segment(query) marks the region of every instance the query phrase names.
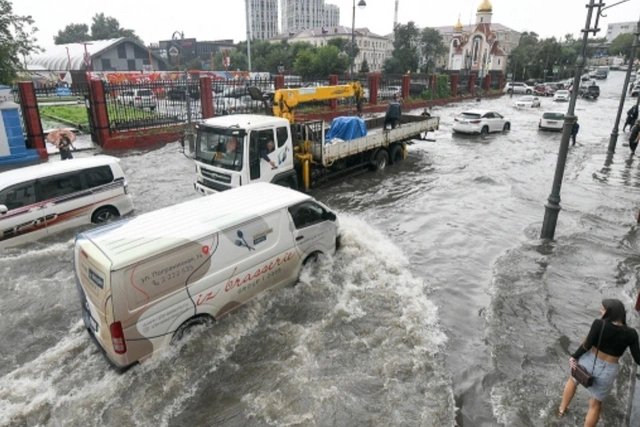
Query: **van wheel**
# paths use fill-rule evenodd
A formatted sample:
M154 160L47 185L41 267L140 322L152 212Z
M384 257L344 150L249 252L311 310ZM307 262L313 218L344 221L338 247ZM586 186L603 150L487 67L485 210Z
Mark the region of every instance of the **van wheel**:
M313 263L317 262L319 255L321 255L321 252L315 252L311 254L303 261L303 266L307 266L309 263Z
M393 165L398 163L403 160L403 150L401 145L396 144L391 147L390 154L390 164Z
M372 165L372 170L377 171L379 171L384 170L389 162L389 156L385 149L380 149L375 156Z
M195 328L204 326L205 327L209 326L213 324L214 320L211 316L207 315L202 315L190 318L182 324L180 326L174 333L171 342L172 345L180 344Z
M119 212L113 207L102 207L93 213L91 221L96 224L104 223L120 216Z

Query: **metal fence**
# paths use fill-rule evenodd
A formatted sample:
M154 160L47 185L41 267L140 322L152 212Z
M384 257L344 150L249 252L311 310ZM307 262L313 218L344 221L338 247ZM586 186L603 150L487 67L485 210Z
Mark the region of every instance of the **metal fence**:
M105 84L105 97L110 129L114 131L129 130L154 127L163 127L200 120L202 116L202 109L200 103L200 86L198 80L180 81L156 81L149 82L139 82L109 83Z
M84 96L89 94L89 85L86 83L75 83L71 85L49 84L34 84L34 89L36 97L40 100L54 101L57 100L68 100L69 98L84 99ZM16 85L12 90L15 103L20 103L20 96Z
M380 80L380 85L378 89L378 100L388 100L392 99L395 94L401 94L402 90L402 85L403 75L383 75Z

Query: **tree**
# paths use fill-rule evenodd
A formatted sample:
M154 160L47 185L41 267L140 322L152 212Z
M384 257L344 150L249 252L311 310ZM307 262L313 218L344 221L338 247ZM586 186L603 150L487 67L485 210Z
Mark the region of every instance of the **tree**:
M370 72L370 68L367 59L363 59L363 61L361 64L361 66L359 72L363 74L369 73Z
M418 61L417 47L420 41L420 31L411 20L408 24L399 24L394 30L394 40L393 45L394 49L391 58L387 58L384 67L385 73L394 74L403 74L418 69L419 62Z
M82 42L91 40L91 36L89 33L89 27L85 24L69 24L63 30L59 30L57 35L54 38L54 42L56 45Z
M610 55L623 55L626 61L629 57L634 36L632 33L618 35L611 43L609 47L608 51Z
M314 77L314 69L315 53L311 50L304 50L299 52L295 60L294 65L294 72L299 75L303 77Z
M134 30L121 28L117 19L109 16L105 16L104 13L98 13L92 19L90 35L86 24L77 24L73 23L68 25L62 30L58 31L58 35L53 37L55 45L81 42L91 40L101 40L125 37L133 39L141 44L145 43L136 35Z
M317 48L313 64L313 73L311 77L322 79L326 79L333 74L338 75L345 74L351 63L348 56L341 54L341 52L336 46L328 45Z
M426 63L423 71L428 72L429 63L433 62L438 58L447 53L448 49L444 44L443 39L439 31L432 28L426 28L422 30L420 37L421 47L423 57L429 59Z
M33 36L38 29L33 26L34 22L31 16L25 16L17 15L13 12L12 3L8 0L0 0L0 83L5 84L12 84L17 75L18 71L22 70L21 58L25 58L32 53L38 52L41 49L36 45L37 39Z
M353 58L356 58L360 52L359 48L356 43L353 47L353 53L351 53L351 38L339 37L333 37L327 41L327 45L337 47L340 51L353 56Z

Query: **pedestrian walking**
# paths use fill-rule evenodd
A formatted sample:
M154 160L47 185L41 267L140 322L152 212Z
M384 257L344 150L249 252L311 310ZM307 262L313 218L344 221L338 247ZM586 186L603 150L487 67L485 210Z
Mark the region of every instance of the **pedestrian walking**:
M631 129L633 127L635 122L638 120L638 106L639 105L635 104L627 111L627 117L625 123L623 127L623 132L625 132L628 125Z
M635 329L627 326L626 321L626 310L623 303L616 299L603 299L601 309L601 317L594 320L587 336L582 343L569 359L569 364L572 371L580 364L593 379L593 384L586 389L590 392L589 408L584 422L584 427L594 427L599 419L604 399L610 394L619 370L618 360L628 347L636 364L640 365L640 350L638 334ZM578 382L572 375L567 381L563 390L562 401L558 409L557 417L561 418L565 415L578 387Z
M640 137L640 120L636 120L635 124L631 129L631 130L629 138L629 145L631 152L632 156L635 152L636 148L637 148Z
M74 132L68 129L58 129L50 132L47 136L47 141L51 143L58 148L60 154L61 160L73 159L72 150L76 150L72 143L76 140L76 136Z
M387 130L387 125L391 123L391 128L394 129L399 125L402 114L402 110L398 95L394 94L393 100L389 104L384 119L383 130Z
M571 137L572 139L572 146L575 146L576 142L576 137L579 131L580 125L578 124L578 120L576 117L576 121L573 125Z

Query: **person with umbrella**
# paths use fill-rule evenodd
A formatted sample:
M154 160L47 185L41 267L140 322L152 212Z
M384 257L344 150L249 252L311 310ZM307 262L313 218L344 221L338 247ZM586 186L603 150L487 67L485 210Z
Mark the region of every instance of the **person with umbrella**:
M48 134L47 140L56 146L59 150L60 155L62 160L73 159L73 156L71 152L72 149L75 150L73 143L76 137L74 133L68 130L64 129L58 129Z

